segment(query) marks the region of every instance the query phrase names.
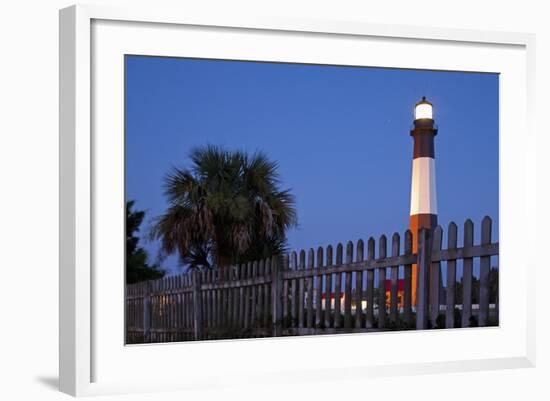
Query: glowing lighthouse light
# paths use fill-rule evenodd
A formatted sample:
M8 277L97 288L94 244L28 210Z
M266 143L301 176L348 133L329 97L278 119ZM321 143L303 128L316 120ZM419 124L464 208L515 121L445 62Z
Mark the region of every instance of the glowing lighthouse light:
M427 101L425 97L424 96L420 102L416 104L415 109L415 120L424 119L433 119L433 108L431 103Z

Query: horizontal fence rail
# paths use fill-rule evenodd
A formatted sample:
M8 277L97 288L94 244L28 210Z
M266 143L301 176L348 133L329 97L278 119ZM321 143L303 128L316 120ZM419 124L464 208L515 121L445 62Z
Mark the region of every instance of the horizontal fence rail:
M337 333L498 325L498 262L490 263L498 258L499 244L491 240L492 220L485 216L481 225L479 244L474 245L474 225L470 219L464 225L462 246L458 246L457 227L454 222L448 225L446 247L443 246L443 229L439 226L433 230L419 230L415 240L409 230L402 237L395 232L389 244L384 234L376 241L372 237L365 243L361 240L324 248L310 249L239 265L190 273L129 285L126 290L127 343L139 343ZM416 299L412 299L412 278L415 271L417 276ZM417 253L413 253L413 240L417 242Z

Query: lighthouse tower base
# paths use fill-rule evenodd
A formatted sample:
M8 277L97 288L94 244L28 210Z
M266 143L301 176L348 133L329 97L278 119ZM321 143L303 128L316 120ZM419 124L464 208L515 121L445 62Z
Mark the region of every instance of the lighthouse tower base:
M413 253L417 253L418 249L418 231L423 228L433 230L437 225L437 214L418 214L410 216L410 223L409 228L412 234L413 240L412 247ZM416 307L417 273L417 266L412 264L412 278L411 282L412 292L412 305Z

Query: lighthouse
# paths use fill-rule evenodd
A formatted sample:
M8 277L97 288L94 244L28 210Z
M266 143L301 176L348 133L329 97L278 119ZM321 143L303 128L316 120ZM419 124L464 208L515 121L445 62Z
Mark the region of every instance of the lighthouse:
M437 226L437 204L434 139L437 133L433 117L433 105L424 98L416 104L414 110L414 126L410 133L414 140L412 171L410 212L410 220L409 227L413 235L413 252L417 253L417 236L418 230L423 228L432 229ZM417 272L415 264L412 269L412 303L416 306Z

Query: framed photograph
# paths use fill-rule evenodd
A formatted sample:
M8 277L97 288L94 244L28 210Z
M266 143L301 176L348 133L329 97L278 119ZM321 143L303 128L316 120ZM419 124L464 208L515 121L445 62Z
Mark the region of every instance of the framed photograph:
M348 377L352 370L358 379L390 372L396 374L534 366L534 286L528 277L535 265L526 232L532 232L535 218L534 145L532 122L534 36L525 34L377 25L355 22L257 18L250 20L139 9L115 9L102 6L74 6L60 11L60 389L74 395L185 389L291 380L298 374L304 380Z

